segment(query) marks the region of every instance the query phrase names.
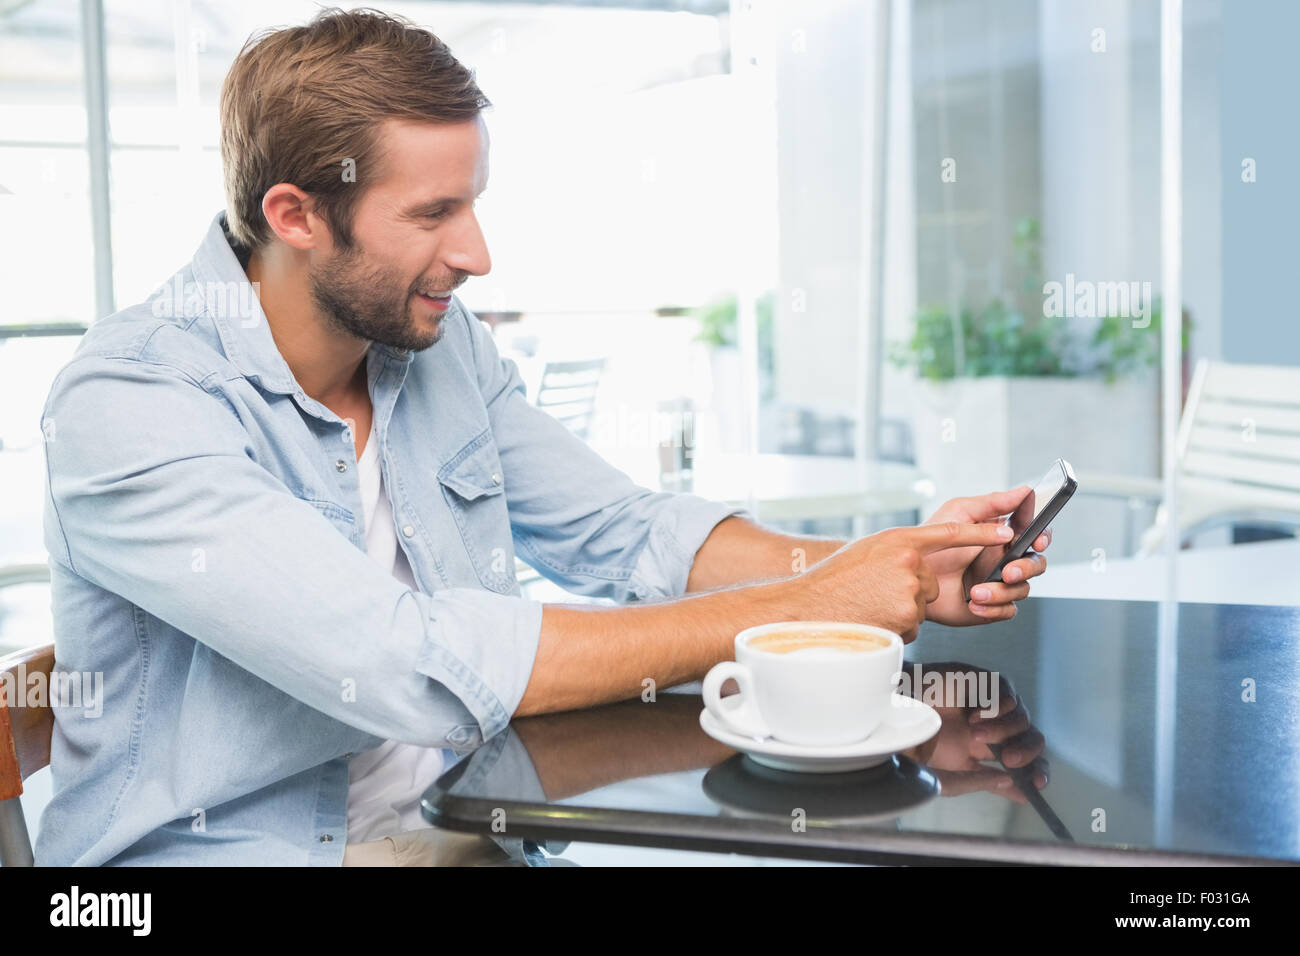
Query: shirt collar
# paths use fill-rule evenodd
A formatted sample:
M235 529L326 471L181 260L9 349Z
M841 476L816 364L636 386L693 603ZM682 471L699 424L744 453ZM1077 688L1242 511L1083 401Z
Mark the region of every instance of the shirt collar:
M210 305L206 311L213 321L227 358L247 377L255 380L263 388L283 394L299 393L301 389L275 343L257 295L243 292L248 280L242 260L247 261L247 254L238 253L223 210L214 217L207 233L192 259L191 265L201 290L223 290L224 296L203 293L202 300ZM411 362L412 352L372 341L370 352L378 351L402 364ZM242 308L211 308L211 302L223 301Z

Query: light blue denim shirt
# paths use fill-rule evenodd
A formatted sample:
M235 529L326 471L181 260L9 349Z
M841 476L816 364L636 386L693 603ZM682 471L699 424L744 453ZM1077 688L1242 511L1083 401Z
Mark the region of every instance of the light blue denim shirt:
M410 590L366 554L353 436L341 418L304 393L279 351L224 227L220 213L192 260L147 300L93 324L53 384L42 415L48 470L44 531L50 557L57 672L103 674L102 712L57 706L51 754L54 796L41 819L35 859L41 865L110 864L339 865L345 849L348 757L390 739L464 753L505 728L528 683L539 636L542 605L522 596L514 574L515 554L573 593L632 603L683 595L695 553L716 523L739 510L690 495L651 492L611 466L561 424L528 402L516 366L500 357L485 326L454 299L441 341L418 354L372 343L366 367L384 480L396 529L420 590Z

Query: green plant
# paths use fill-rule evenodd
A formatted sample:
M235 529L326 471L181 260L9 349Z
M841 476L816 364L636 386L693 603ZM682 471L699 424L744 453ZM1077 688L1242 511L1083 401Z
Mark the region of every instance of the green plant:
M737 298L735 294L716 300L693 311L701 328L694 339L713 346L734 346L738 344L737 318L738 314ZM774 295L770 290L755 302L760 349L764 343L765 336L770 345L774 299Z
M1064 319L1044 315L1044 285L1041 272L1041 231L1037 219L1025 218L1017 221L1012 242L1015 263L1022 278L1011 293L992 300L977 310L963 305L957 322L948 307L930 306L918 310L912 337L889 345L889 359L896 367L913 369L921 378L936 381L963 376L1102 376L1107 382L1157 364L1160 357L1161 299L1152 302L1150 325L1135 329L1130 317L1103 316L1090 340L1071 335ZM1191 320L1184 310L1183 349L1188 348Z
M962 310L960 316L964 354L961 374L967 376L1043 376L1072 374L1062 363L1064 350L1059 328L1049 323L1028 323L1022 313L995 299L975 314L968 308ZM915 332L909 340L891 344L890 358L896 366L914 368L920 377L935 381L958 377L955 333L950 315L945 308L929 308L917 313Z
M694 339L715 347L733 347L738 345L738 313L737 298L734 294L717 300L695 310L695 315L700 327ZM755 303L757 333L762 397L766 399L772 396L774 364L773 323L775 296L771 290L758 297Z
M1150 324L1145 328L1134 328L1132 318L1117 316L1106 316L1101 319L1092 340L1092 346L1099 353L1098 372L1109 382L1144 368L1155 366L1159 362L1162 338L1162 300L1157 296L1151 306ZM1192 319L1184 308L1181 335L1181 349L1185 353L1189 350Z

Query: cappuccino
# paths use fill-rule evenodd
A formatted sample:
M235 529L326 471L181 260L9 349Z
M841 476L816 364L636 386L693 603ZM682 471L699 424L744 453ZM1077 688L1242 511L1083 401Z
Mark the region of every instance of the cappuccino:
M751 648L771 653L784 654L802 650L825 649L849 652L859 652L879 650L891 645L887 638L850 629L828 627L817 629L808 628L797 630L772 632L754 637L748 642Z
M828 620L824 621L776 622L743 630L734 637L735 661L720 661L706 675L701 692L706 709L719 724L740 735L761 739L770 737L789 744L813 747L833 747L865 740L889 715L896 675L901 669L904 644L897 633L878 627ZM740 692L724 708L720 690L727 679L735 679Z

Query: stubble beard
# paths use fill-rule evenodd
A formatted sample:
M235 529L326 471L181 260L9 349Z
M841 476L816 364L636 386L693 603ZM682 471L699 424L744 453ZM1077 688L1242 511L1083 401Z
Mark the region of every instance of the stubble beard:
M366 264L359 249L354 248L337 256L309 273L311 296L324 317L334 330L399 349L419 352L440 341L444 331L443 316L438 316L432 333L419 330L411 311L411 299L415 291L409 288L402 292L393 291L401 287L400 279L390 270Z

